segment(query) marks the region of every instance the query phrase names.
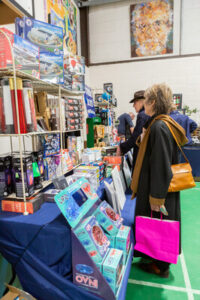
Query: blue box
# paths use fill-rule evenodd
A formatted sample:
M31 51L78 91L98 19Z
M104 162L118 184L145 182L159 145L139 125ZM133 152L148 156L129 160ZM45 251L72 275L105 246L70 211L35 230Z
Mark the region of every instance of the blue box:
M98 221L106 232L110 235L116 236L121 225L123 221L123 219L116 213L115 212L109 204L104 200L99 206L94 213Z
M120 284L122 278L123 262L123 252L120 250L112 248L108 253L103 263L103 275L112 289L114 293L115 295Z
M81 223L79 225L74 231L77 237L93 260L93 261L97 263L102 261L106 254L110 243L106 236L105 235L102 228L101 227L94 216L91 216L87 218Z
M63 56L62 54L58 55L53 54L55 53L47 52L40 52L40 78L45 81L52 83L60 84L64 84L63 69Z
M118 249L122 250L124 255L124 265L126 264L126 260L129 252L130 246L130 231L131 231L130 227L122 225L119 230L116 237L115 247Z
M60 27L26 17L23 18L24 22L24 38L28 40L32 43L40 47L42 52L51 52L57 55L62 54L63 54L63 29Z

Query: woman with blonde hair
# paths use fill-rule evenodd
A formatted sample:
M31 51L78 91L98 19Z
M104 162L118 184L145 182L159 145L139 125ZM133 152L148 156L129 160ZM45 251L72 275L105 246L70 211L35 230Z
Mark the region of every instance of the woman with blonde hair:
M150 217L153 210L154 216L160 218L160 214L161 208L166 208L168 215L163 216L163 218L180 221L180 196L178 192L167 193L172 176L171 165L179 163L179 154L177 145L167 125L168 124L171 128L181 146L187 142L184 129L171 118L168 115L171 109L172 99L172 90L165 84L156 84L146 90L144 106L146 114L152 117L146 126L146 131L140 145L139 151L133 175L131 187L133 192L133 197L137 194L136 211L136 216L146 216ZM140 267L147 272L154 273L162 277L169 277L169 263L158 261L152 259L152 263L141 263ZM139 256L146 257L143 254L136 251L135 256Z

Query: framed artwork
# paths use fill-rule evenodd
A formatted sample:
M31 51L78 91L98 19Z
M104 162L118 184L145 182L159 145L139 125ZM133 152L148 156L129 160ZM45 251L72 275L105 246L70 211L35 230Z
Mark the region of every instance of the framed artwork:
M169 53L173 53L173 27L174 19L173 21L174 11L174 4L173 0L151 0L143 3L134 4L130 6L130 21L131 43L131 57L139 57L146 56L163 55Z

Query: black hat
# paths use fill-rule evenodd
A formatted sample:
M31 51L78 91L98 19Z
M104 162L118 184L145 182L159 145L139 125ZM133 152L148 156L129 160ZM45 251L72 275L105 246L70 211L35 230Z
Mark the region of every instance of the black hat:
M138 100L146 98L144 96L145 90L141 90L139 91L138 91L134 93L134 98L128 103L133 103L133 102Z

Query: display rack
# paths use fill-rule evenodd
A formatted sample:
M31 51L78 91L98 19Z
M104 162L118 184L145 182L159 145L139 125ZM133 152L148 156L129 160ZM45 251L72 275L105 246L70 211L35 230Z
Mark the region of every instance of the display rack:
M2 33L6 38L10 46L11 53L12 57L13 67L0 69L0 77L12 77L14 81L15 101L17 120L17 127L18 133L14 134L0 134L0 137L10 137L11 149L12 153L12 138L17 136L19 144L20 161L22 181L23 197L16 197L15 193L4 198L9 199L20 199L24 201L24 205L25 209L24 215L28 215L27 206L27 200L31 197L26 197L25 192L24 170L23 163L23 143L22 138L30 136L52 134L60 133L60 149L62 154L63 148L63 133L74 132L78 131L82 133L82 129L74 130L63 130L63 119L61 103L61 99L63 96L78 97L76 96L82 97L85 91L71 91L64 88L60 84L49 83L42 80L38 79L31 75L27 74L22 71L16 69L13 48L11 44L10 40L7 35L4 31L0 29L0 33ZM36 92L44 91L48 94L54 95L58 96L59 110L60 128L59 130L51 131L32 132L24 133L20 133L19 113L18 106L17 83L16 77L23 79L31 80L33 87L33 91ZM36 192L30 196L32 197L51 184L53 180L43 181L42 188L35 191ZM80 165L75 166L71 169L64 173L63 168L63 161L61 158L61 171L62 175L65 175Z

